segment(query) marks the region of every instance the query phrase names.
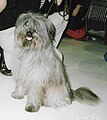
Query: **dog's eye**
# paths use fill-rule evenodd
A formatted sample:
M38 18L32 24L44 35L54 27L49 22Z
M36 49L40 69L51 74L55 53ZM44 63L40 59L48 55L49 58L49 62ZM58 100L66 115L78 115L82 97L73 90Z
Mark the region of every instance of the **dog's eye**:
M28 21L24 23L24 26L28 26L29 25Z
M33 32L38 33L38 30L36 29L33 30L35 31Z

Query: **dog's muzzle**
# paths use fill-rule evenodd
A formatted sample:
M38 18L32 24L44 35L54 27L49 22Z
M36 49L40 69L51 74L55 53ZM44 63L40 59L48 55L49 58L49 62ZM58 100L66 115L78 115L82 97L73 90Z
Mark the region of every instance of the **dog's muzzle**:
M33 38L33 33L31 31L27 31L26 34L26 40L31 41Z

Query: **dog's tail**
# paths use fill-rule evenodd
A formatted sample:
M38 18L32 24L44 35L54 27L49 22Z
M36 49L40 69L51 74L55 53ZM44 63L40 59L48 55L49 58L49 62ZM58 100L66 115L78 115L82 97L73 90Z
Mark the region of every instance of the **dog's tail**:
M81 87L75 90L74 91L74 100L78 101L82 103L87 103L85 104L93 105L97 104L101 101L99 97L88 88L86 87Z

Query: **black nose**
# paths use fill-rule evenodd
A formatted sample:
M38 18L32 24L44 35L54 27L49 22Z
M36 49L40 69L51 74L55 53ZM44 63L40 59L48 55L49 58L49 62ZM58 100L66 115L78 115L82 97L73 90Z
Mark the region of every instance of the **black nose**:
M26 34L26 36L31 37L32 37L32 32L31 31L27 31Z

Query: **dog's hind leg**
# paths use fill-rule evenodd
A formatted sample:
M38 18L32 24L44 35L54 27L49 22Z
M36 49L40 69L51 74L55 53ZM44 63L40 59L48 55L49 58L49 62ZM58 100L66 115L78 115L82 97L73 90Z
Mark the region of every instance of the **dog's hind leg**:
M71 94L69 92L71 91L69 90L68 90L66 86L62 84L63 85L55 85L49 86L49 87L46 92L46 96L45 103L44 102L45 106L47 106L57 108L57 107L61 107L71 104L72 100L73 99L71 99L69 94Z

